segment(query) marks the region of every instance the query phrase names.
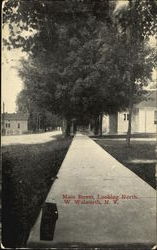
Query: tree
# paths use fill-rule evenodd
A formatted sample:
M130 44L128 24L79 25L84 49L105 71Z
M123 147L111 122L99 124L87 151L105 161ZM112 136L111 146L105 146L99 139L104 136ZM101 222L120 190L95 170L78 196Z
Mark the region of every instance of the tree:
M129 102L129 120L128 125L127 142L130 146L131 128L131 123L133 107L134 103L141 100L141 98L143 91L143 86L148 84L148 79L151 79L153 68L156 63L156 55L155 51L148 46L149 35L154 35L156 31L156 15L157 5L155 1L151 1L149 0L145 1L141 1L137 0L135 1L129 0L128 6L118 12L117 18L120 25L120 38L125 45L126 54L128 62L125 72L126 78L128 82L129 86L128 96Z
M18 109L16 110L19 112L27 113L29 114L28 125L28 129L31 131L37 131L41 130L46 131L50 129L55 129L62 126L61 122L61 118L56 115L53 114L46 109L45 108L41 108L36 102L35 104L35 100L31 99L31 95L29 94L28 90L24 89L18 94L18 96L16 101Z
M98 105L102 110L102 102L94 92L98 88L97 92L100 96L100 89L96 85L100 78L99 74L93 74L97 71L94 67L95 62L92 62L94 56L102 42L100 44L98 39L100 23L103 22L107 24L111 23L111 19L109 13L109 9L113 9L113 4L109 1L105 0L100 3L96 1L89 2L84 0L81 4L79 1L70 2L72 1L48 2L42 1L39 3L32 1L28 7L24 1L15 1L14 4L7 2L4 9L4 21L10 21L9 25L11 32L10 41L7 46L21 47L26 51L30 53L29 60L33 63L33 68L26 69L26 61L23 73L23 79L25 76L25 84L27 89L29 81L35 89L29 88L29 93L34 90L34 95L39 105L41 98L38 97L42 94L42 105L48 104L53 107L53 111L59 113L69 121L73 118L82 119L89 110L95 110L89 116L97 114ZM40 69L48 67L47 72L41 71L46 76L44 82L39 71L35 72L37 76L33 76L33 82L36 77L36 83L32 82L27 72L34 72L37 67L35 66L38 65ZM20 31L31 31L35 28L37 32L34 37L24 38ZM52 85L45 88L44 84L45 80L50 84L50 80ZM87 95L94 93L93 100ZM19 31L15 32L14 24ZM58 13L62 13L62 17L58 16ZM93 101L98 102L93 105ZM42 51L39 56L39 50ZM89 61L92 64L89 67ZM94 69L94 73L90 72ZM52 96L54 92L56 96Z
M118 104L114 97L114 103L109 92L109 85L113 82L117 83L116 78L110 79L109 74L112 71L108 68L112 65L105 62L105 55L109 58L107 46L111 48L113 36L108 40L107 37L111 30L112 21L108 13L109 1L104 1L98 6L97 1L93 1L93 4L86 4L78 5L77 1L72 6L68 0L68 8L64 10L63 21L56 16L57 10L62 10L63 6L48 6L57 8L53 18L50 32L50 27L45 31L47 16L39 27L37 35L34 38L34 44L29 49L31 52L29 59L29 65L23 61L23 73L21 70L20 74L25 80L25 85L30 95L33 94L38 104L45 105L52 107L54 112L58 113L64 117L70 122L72 118L83 120L85 116L92 117L96 122L103 111L107 112ZM23 46L23 50L27 50L30 43L21 37L16 40L12 25L11 24L12 38L12 46ZM25 5L22 1L17 9L25 11L23 15L29 14L31 27L34 20L34 12L32 13L32 9L25 9ZM38 8L41 8L40 12L44 6L46 15L50 14L47 3L43 2L43 6L39 4ZM13 20L19 21L19 16L15 15ZM55 40L50 39L50 34L54 36ZM37 15L36 25L40 23ZM70 11L67 18L66 11ZM37 51L42 47L42 52ZM102 32L105 32L105 36L102 36ZM44 38L48 34L47 39ZM95 3L97 7L95 10ZM77 9L79 6L79 13ZM23 28L25 29L26 23ZM35 8L38 6L32 6ZM25 20L23 16L23 22ZM33 28L35 27L33 23Z
M65 36L65 40L70 42L65 47L69 49L65 57L62 58L62 64L58 57L53 60L53 55L50 51L48 56L48 53L39 52L37 57L29 56L29 65L26 60L22 62L22 67L20 71L20 75L23 79L29 97L41 107L47 108L55 113L60 115L70 121L75 118L78 122L86 120L95 119L95 132L97 133L99 129L99 117L103 112L110 113L115 112L127 106L127 102L126 95L127 87L117 66L118 44L113 45L115 30L107 27L104 24L99 26L95 25L95 20L90 18L90 25L88 25L88 29L83 26L83 29L80 29L79 39L76 38ZM93 39L93 33L99 32L99 39ZM63 36L62 38L60 47L64 41ZM83 33L84 27L87 30ZM107 36L110 30L110 37Z
M126 77L130 71L130 67L128 65L128 59L132 58L129 53L130 43L126 43L127 27L132 27L132 20L127 20L129 16L125 11L126 21L122 21L122 38L118 39L121 35L117 36L117 31L112 19L115 2L106 0L100 2L96 1L52 1L30 1L30 5L27 5L25 1L17 0L12 4L9 0L6 4L4 10L4 23L9 22L11 35L6 43L10 47L21 47L30 54L28 61L23 61L20 74L24 81L25 88L30 97L40 107L46 108L63 117L66 121L67 126L66 133L69 134L72 121L74 118L79 123L84 122L86 116L90 122L91 119L95 121L95 134L100 130L101 118L103 113L112 113L128 107L130 98L128 94L131 85ZM21 31L25 31L34 32L34 36L25 37ZM134 59L140 51L136 49ZM121 63L125 61L125 66Z

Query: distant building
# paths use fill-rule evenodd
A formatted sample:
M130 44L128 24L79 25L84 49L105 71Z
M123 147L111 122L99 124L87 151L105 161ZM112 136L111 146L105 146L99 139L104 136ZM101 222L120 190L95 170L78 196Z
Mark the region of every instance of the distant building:
M18 113L3 113L1 119L1 127L2 135L13 135L22 134L28 131L28 114Z
M148 93L148 95L147 100L145 100L138 104L134 106L132 117L132 132L135 133L156 133L157 131L157 90L153 90ZM116 134L116 133L121 134L126 133L128 129L128 123L129 115L128 111L123 111L125 112L118 112L117 114L103 117L103 133Z

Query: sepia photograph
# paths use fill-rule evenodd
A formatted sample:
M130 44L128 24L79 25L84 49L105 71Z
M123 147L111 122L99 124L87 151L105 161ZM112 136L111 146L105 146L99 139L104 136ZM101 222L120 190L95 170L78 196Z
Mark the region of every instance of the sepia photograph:
M38 249L145 250L157 250L157 198L156 194L157 178L157 0L2 0L2 19L1 102L1 206L0 236L2 249Z

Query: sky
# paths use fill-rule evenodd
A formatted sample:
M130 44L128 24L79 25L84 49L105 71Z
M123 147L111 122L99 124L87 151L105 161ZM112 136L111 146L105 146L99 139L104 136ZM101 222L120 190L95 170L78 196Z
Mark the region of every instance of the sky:
M16 112L16 100L18 93L22 90L23 86L23 83L21 79L18 75L18 68L20 65L20 58L28 56L19 49L14 49L9 51L5 48L6 49L2 49L2 73L1 102L4 102L5 106L5 112L11 113ZM7 37L9 33L8 32L8 27L5 27L2 31L2 37ZM118 7L122 6L128 3L124 0L122 1L118 1ZM155 42L153 39L153 43ZM3 105L0 106L3 107ZM155 71L154 74L155 76Z
M2 51L2 96L2 102L6 103L5 104L5 112L11 112L11 113L16 111L16 100L17 94L21 91L23 86L21 78L18 75L18 71L16 67L20 66L19 61L23 55L23 54L20 50L16 50L8 51L5 49L5 51Z

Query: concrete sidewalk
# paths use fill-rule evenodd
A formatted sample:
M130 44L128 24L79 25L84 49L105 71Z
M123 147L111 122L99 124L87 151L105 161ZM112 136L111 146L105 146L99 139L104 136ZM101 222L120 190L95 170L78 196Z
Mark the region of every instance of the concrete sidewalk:
M53 185L47 197L46 202L56 202L58 210L58 219L56 225L53 241L40 241L40 230L41 212L30 234L28 241L28 247L51 247L58 245L71 244L71 246L88 245L143 244L155 244L156 230L156 191L135 174L121 164L92 140L86 136L78 135L74 139L64 160L58 174L58 178ZM66 204L66 200L69 200L69 204Z

